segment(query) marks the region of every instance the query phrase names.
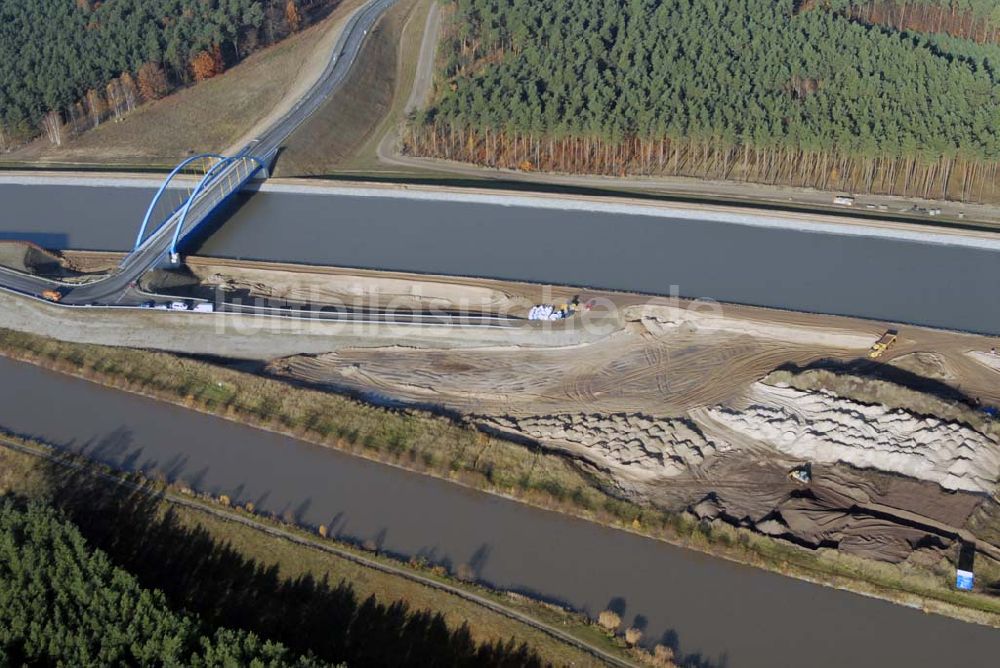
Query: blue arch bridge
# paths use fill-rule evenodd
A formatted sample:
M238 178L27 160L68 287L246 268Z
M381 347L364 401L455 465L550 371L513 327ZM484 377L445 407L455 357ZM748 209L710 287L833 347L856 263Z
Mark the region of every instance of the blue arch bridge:
M150 202L137 234L133 249L121 264L123 268L133 263L137 258L165 252L171 264L177 264L184 241L219 208L253 179L267 179L269 165L273 155L260 157L244 152L231 157L210 153L201 154L185 159L168 174Z
M270 162L276 153L274 149L254 155L248 152L260 143L255 141L241 153L230 157L214 154L197 155L185 160L170 172L150 202L135 241L133 250L127 254L115 271L99 279L84 283L68 283L48 277L0 272L0 283L3 287L40 298L59 301L64 305L96 305L117 304L136 297L132 291L140 277L149 270L164 264L178 264L179 252L190 235L228 200L254 178L267 178Z

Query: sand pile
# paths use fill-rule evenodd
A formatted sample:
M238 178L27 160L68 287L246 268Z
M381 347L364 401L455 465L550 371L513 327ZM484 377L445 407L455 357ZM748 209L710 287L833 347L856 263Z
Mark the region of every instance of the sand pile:
M356 274L342 273L316 268L312 271L297 271L267 268L258 263L244 267L222 261L200 259L189 262L191 271L205 283L231 291L246 291L253 297L287 300L291 302L341 304L355 307L430 310L436 309L481 312L513 311L524 307L516 296L496 289L441 280L385 277L360 272Z
M742 317L729 317L724 314L725 306L718 303L695 303L686 308L655 304L627 307L622 311L626 322L638 322L653 335L664 336L679 330L743 334L759 339L767 339L812 346L821 346L839 349L867 349L874 340L874 334L863 332L840 330L828 327L813 327L787 323L756 321Z
M806 392L787 387L776 387L758 383L753 387L749 408L740 411L718 406L706 411L708 417L735 433L771 446L789 455L811 461L827 463L841 462L858 467L896 473L937 483L946 489L990 493L996 489L1000 466L1000 445L992 438L961 424L876 405L863 404L823 391Z
M694 424L684 420L655 419L639 414L618 413L610 415L594 414L565 414L523 417L489 417L477 418L477 422L497 431L527 436L540 442L562 448L583 456L597 464L622 469L641 476L671 476L686 472L717 452L728 450L728 444L709 441Z
M992 352L975 351L971 351L966 353L969 357L982 364L992 369L1000 371L1000 354Z
M18 272L30 274L62 274L62 263L58 256L30 242L20 241L0 241L0 267L11 269Z

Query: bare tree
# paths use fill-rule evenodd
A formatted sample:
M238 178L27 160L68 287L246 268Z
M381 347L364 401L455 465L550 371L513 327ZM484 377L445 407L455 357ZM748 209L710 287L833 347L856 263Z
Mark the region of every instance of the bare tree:
M83 102L77 101L68 107L70 133L75 135L86 129L87 114L85 110Z
M90 89L87 93L86 98L86 102L91 124L93 128L97 128L107 112L107 105L105 100L101 94L95 89Z
M137 103L137 87L134 79L129 72L123 72L119 79L120 87L124 101L126 113L130 113L135 110Z
M42 118L42 126L47 135L50 142L57 146L61 146L63 139L63 121L59 111L51 110Z
M121 86L118 79L112 79L107 85L106 89L108 105L114 116L116 122L118 122L123 118L125 101Z

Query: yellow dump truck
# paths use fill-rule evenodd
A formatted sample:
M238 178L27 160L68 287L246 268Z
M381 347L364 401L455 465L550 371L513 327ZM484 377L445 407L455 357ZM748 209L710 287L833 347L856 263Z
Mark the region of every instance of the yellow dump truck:
M870 359L877 359L883 355L896 341L898 336L898 330L887 330L872 346L869 351L868 355Z

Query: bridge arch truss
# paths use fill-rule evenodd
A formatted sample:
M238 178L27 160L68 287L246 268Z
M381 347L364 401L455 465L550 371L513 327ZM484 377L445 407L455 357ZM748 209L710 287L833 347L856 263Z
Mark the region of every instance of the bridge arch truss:
M169 245L170 258L176 257L178 246L184 234L191 230L186 229L196 204L198 211L190 228L194 228L259 172L267 173L267 165L261 158L245 153L229 157L213 153L205 153L189 157L176 166L166 177L151 200L136 236L132 254L136 254L155 237L172 233ZM197 181L190 179L191 174L197 175Z
M200 166L202 174L206 173L219 162L226 160L225 156L211 153L204 153L187 158L177 165L168 175L160 186L149 205L137 234L133 250L138 250L145 240L145 234L151 221L156 216L176 177L183 174L187 171L196 171ZM160 216L153 234L179 210L183 207L191 194L190 190L187 196L164 216Z
M206 189L217 184L221 186L212 196L211 209L215 208L237 191L259 171L266 171L266 165L258 158L250 155L242 154L237 156L223 158L209 168L190 195L184 205L172 236L169 253L173 258L177 253L177 247L192 207Z

